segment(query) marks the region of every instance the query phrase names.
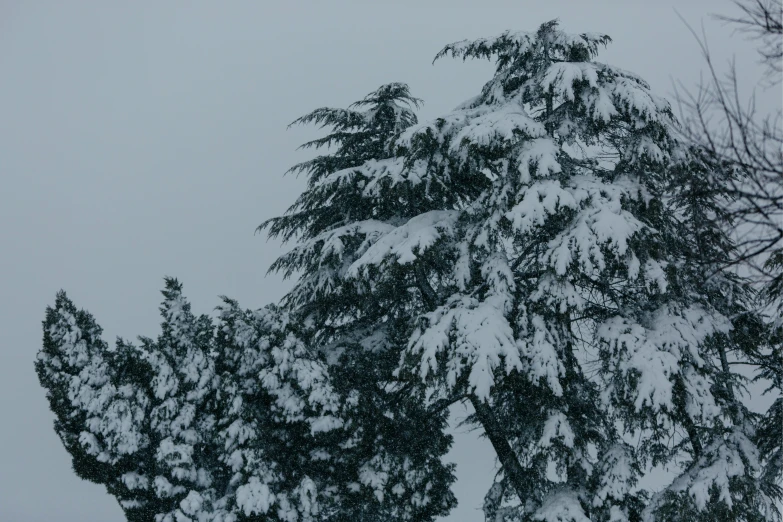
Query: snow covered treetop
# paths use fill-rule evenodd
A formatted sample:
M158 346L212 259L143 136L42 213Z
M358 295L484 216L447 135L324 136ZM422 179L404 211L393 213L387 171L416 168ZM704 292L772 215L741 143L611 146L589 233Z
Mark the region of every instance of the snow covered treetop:
M525 106L527 116L543 125L547 134L570 144L577 140L592 145L600 134L620 128L624 131L644 129L655 135L644 141L661 141L673 120L669 102L652 94L649 85L635 74L594 61L601 45L607 46L611 39L608 35L589 33L569 34L559 30L558 21L544 23L536 32L507 31L496 37L457 42L447 45L436 55L435 60L448 55L458 58L496 58L497 67L494 76L484 87L481 94L457 109L466 112L462 118L473 119L467 112L487 105L506 106L505 116L519 112L519 105ZM528 140L542 137L543 132L529 121L518 132ZM667 156L657 151L646 151L652 160L659 161ZM415 127L408 132L411 139L418 129Z
M333 132L325 137L305 143L300 148L319 148L332 145L349 148L356 140L364 137L368 134L378 134L386 136L399 132L418 121L412 109L419 107L423 101L411 95L407 84L395 82L381 86L358 101L351 104L348 109L330 108L325 107L317 109L293 121L289 126L314 123L324 127L333 127ZM308 162L293 167L290 171L300 172L313 170L307 168Z
M498 71L511 67L519 61L528 61L537 57L545 57L554 61L588 61L597 55L600 45L608 45L612 40L608 35L592 33L584 33L577 35L566 33L558 29L559 20L552 20L541 25L536 33L508 30L494 38L484 38L472 41L465 40L447 45L435 56L436 60L450 53L455 57L468 58L489 58L496 54Z
M290 125L313 124L330 128L330 132L323 137L304 143L300 148L333 148L332 153L320 155L291 167L288 172L307 175L308 188L282 216L269 219L259 226L258 230L268 229L270 237L281 237L285 242L297 236L312 238L346 220L346 208L353 208L353 216L356 217L356 204L373 178L367 175L355 180L358 170L376 161L394 157L393 144L398 134L418 121L413 110L421 104L421 100L412 96L407 85L403 83L389 83L381 86L347 108L319 108L293 121ZM382 202L375 202L367 217L377 217L377 213L388 213L394 210L379 210ZM382 164L377 170L385 171Z

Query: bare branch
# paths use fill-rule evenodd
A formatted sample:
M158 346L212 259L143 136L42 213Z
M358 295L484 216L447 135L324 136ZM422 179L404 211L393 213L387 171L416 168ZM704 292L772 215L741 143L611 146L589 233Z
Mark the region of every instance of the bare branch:
M743 102L734 63L726 74L719 74L709 49L703 27L700 35L685 22L697 41L707 66L708 76L700 81L695 94L681 85L675 87L681 122L680 133L687 143L704 151L718 163L724 166L723 179L717 179L712 191L726 199L726 214L732 221L738 246L737 253L731 259L714 260L723 266L743 264L768 281L776 276L763 263L770 255L783 249L783 131L781 127L783 108L766 115L758 115L755 94ZM727 21L744 24L745 28L754 27L768 35L781 37L780 16L780 4L778 0L736 0L746 14L740 19L720 18Z
M779 0L735 0L734 4L740 9L741 15L734 17L719 15L715 15L715 18L735 26L738 31L749 34L752 39L760 41L758 51L762 58L762 62L767 66L770 75L777 77L778 81L783 70L783 3Z

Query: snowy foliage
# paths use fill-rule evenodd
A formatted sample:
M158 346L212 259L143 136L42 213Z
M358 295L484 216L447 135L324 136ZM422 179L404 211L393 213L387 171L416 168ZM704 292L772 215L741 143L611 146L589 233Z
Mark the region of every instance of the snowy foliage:
M437 480L449 479L452 474L429 455L404 447L395 432L406 419L379 421L371 416L373 405L352 386L336 387L325 363L311 353L297 336L287 314L272 306L253 312L240 310L236 302L225 298L215 327L207 316L193 317L176 280L168 280L162 309L164 331L157 341L143 338L139 348L119 340L114 350L100 339L100 329L88 313L77 310L63 292L58 295L55 307L47 310L44 347L35 363L57 417L56 430L73 456L75 469L81 477L103 484L119 499L129 520L232 522L259 515L271 520L350 519L353 512L394 514L402 519L421 519L423 513L441 510L436 494L450 495ZM358 409L371 410L356 420L349 419ZM422 417L421 422L442 430L441 424ZM371 448L386 435L389 447ZM399 415L423 415L410 407ZM392 494L399 500L392 505L382 500Z
M506 32L497 37L447 45L436 57L495 58L497 71L479 94L442 117L420 124L413 112L419 102L402 83L385 85L347 109L320 108L295 121L330 127L328 135L303 145L329 151L290 170L307 176L307 189L283 216L272 218L259 227L295 244L270 267L297 281L282 302L251 313L225 297L216 322L192 315L176 281L167 281L162 337L108 349L89 313L77 311L62 293L46 315L44 347L36 366L57 418L56 427L81 476L106 485L121 502L130 520L183 521L431 520L452 508L453 466L441 462L452 441L446 433L448 405L468 400L476 411L466 421L482 430L496 451L500 469L485 499L485 517L493 522L601 522L721 520L773 521L781 454L774 436L780 405L760 422L741 402L742 381L730 364L754 359L774 335L753 308L756 295L746 281L706 261L734 248L712 201L697 187L724 174L724 165L679 142L670 105L634 74L594 61L608 35L564 33L553 20L532 33ZM677 478L658 492L641 490L640 481L653 466L666 466Z

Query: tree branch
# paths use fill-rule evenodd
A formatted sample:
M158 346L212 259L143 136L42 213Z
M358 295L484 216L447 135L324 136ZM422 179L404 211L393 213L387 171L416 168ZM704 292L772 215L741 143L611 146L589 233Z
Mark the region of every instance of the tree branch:
M527 496L527 490L525 486L525 473L514 452L501 425L497 420L490 406L472 393L470 399L475 411L476 415L492 445L507 477L523 505Z

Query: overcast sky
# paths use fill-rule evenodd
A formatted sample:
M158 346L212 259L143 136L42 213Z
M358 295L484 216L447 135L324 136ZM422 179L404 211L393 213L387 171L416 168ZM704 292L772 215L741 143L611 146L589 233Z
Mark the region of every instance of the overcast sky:
M419 119L437 117L478 92L493 70L489 62L430 61L439 49L451 41L495 35L506 29L534 30L543 22L558 17L567 32L605 32L615 40L599 59L646 77L658 94L670 95L674 80L693 87L703 66L695 40L674 9L696 28L703 20L713 52L721 64L734 55L747 93L762 75L751 45L708 16L711 12L735 13L729 0L517 1L255 2L0 1L0 522L123 522L121 509L102 487L79 480L71 471L70 459L51 427L53 418L32 366L41 343L44 309L62 287L78 306L90 310L104 329L105 340L158 335L158 307L164 275L179 277L196 313L211 312L222 293L239 300L243 307L256 308L281 297L291 284L265 271L283 247L252 232L261 221L284 211L303 187L303 180L281 176L289 166L309 156L296 145L319 134L313 129L285 129L291 120L319 106L345 106L386 82L403 81L425 102ZM459 465L456 493L461 503L447 521L476 522L484 519L478 510L494 469L492 449L472 433L459 434L450 458ZM779 92L761 91L762 104L779 103Z

